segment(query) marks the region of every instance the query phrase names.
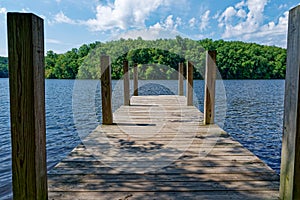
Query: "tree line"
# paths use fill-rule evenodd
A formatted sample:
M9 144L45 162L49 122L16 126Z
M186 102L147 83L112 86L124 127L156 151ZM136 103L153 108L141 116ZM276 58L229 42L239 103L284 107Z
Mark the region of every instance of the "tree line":
M1 57L0 55L0 78L7 78L8 76L8 59L5 57Z
M206 50L217 50L217 64L219 72L223 79L284 79L286 66L286 49L278 47L261 45L253 43L248 43L237 41L230 41L206 39L197 41L178 36L174 39L170 39L144 40L140 37L136 39L122 39L103 43L98 41L90 44L85 44L78 48L74 48L63 54L58 54L52 51L48 51L45 57L45 77L56 79L99 79L101 75L100 68L100 55L108 55L111 57L112 71L112 79L120 79L123 74L123 61L128 59L130 66L138 63L139 75L139 79L175 79L177 76L178 63L182 62L191 61L194 65L194 78L199 79L204 78ZM8 77L7 62L7 58L0 57L0 77Z

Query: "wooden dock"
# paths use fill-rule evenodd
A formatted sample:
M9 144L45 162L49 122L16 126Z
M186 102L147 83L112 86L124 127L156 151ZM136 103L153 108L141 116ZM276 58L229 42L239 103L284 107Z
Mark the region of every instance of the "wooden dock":
M82 140L82 144L77 147L63 160L54 167L48 174L48 191L49 199L123 199L215 199L279 199L279 176L256 156L231 137L216 125L203 125L203 115L195 106L188 106L184 96L173 96L135 96L131 98L131 106L121 106L113 115L114 124L98 126L92 133Z
M47 180L46 149L45 94L44 63L44 23L43 19L31 13L7 13L7 23L10 94L10 105L12 160L12 184L14 199L93 199L241 199L278 199L280 194L280 199L300 199L300 155L300 129L298 125L300 118L299 109L300 87L300 28L300 4L289 11L284 117L280 180L280 189L279 193L279 177L273 170L217 126L204 124L214 124L214 108L216 69L216 52L206 51L204 117L195 107L186 105L191 105L193 97L193 68L190 61L185 59L187 64L186 73L182 71L183 64L179 63L179 95L183 93L183 74L187 75L186 93L187 99L177 96L135 97L131 99L131 106L128 106L130 94L129 87L129 60L124 60L124 106L112 114L111 62L109 56L102 55L100 59L102 111L102 126L97 127L91 134L82 140L82 144L77 147L50 172ZM134 93L138 96L138 70L134 69ZM140 63L133 63L135 67Z

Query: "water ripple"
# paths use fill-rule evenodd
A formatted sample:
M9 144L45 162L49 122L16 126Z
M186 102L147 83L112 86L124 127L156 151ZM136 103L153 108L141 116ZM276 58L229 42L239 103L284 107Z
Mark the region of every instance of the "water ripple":
M226 91L226 96L217 92L221 82L217 83L216 106L216 121L221 126L237 140L263 160L279 173L281 145L284 87L284 80L232 81L223 81ZM78 133L77 127L83 130L88 134L101 122L101 104L100 87L98 82L87 80L77 81L80 92L79 97L85 97L84 100L89 102L78 105L82 106L74 114L72 106L72 100L75 82L74 80L46 80L46 112L47 144L47 165L49 170L63 158L76 146L81 142ZM8 79L0 79L0 189L0 199L11 198L11 147L9 109ZM140 87L139 91L141 95L177 94L177 81L139 81ZM194 104L203 112L204 81L194 81ZM114 90L113 95L113 109L114 111L122 105L123 101L123 86L121 82L114 81L113 86ZM73 118L76 113L80 126L76 126ZM96 114L96 121L91 121ZM226 111L225 115L221 116L225 109ZM221 121L224 116L225 121ZM131 86L131 94L133 89Z

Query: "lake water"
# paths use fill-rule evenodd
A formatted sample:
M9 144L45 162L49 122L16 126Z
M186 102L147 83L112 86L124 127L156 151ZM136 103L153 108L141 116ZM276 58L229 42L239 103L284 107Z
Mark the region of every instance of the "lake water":
M225 81L217 81L216 102L216 122L233 137L254 153L279 173L280 163L283 112L284 90L284 80L227 80ZM47 164L49 170L62 159L75 147L80 143L80 138L84 137L94 129L101 121L101 102L99 81L85 80L46 80L46 112L47 134ZM11 198L11 158L9 106L8 79L0 79L0 199L7 199ZM139 91L140 95L177 94L177 81L139 81L140 87ZM194 83L194 103L203 113L204 81L196 80ZM113 81L113 111L122 105L123 99L122 81Z

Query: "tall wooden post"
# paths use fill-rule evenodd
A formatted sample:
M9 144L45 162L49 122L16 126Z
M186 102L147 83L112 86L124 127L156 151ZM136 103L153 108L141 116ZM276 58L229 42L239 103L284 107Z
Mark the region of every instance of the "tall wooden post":
M134 64L134 72L133 76L134 82L134 95L133 93L134 96L138 96L138 65L136 64Z
M111 75L111 64L110 57L108 56L101 56L101 85L102 105L102 123L106 125L110 125L113 124L112 104L112 94Z
M204 124L213 124L214 122L215 99L215 92L216 72L216 51L209 51L207 52L206 53L206 64L205 83L205 88L204 107Z
M300 125L300 76L300 6L292 9L289 14L288 31L287 58L287 63L285 87L284 123L282 146L281 162L280 185L280 199L300 199Z
M130 87L129 80L130 82L129 70L128 61L126 60L124 60L123 65L124 87L124 104L125 106L129 106L130 104Z
M186 88L187 102L187 106L193 106L193 67L194 67L192 63L189 60L187 63L187 77Z
M183 96L183 79L184 79L183 75L184 65L183 63L179 63L178 66L178 94L179 96Z
M9 76L10 96L11 129L12 153L12 165L13 199L48 199L47 189L46 144L45 101L44 64L44 25L42 19L33 14L25 13L7 13L8 42Z

